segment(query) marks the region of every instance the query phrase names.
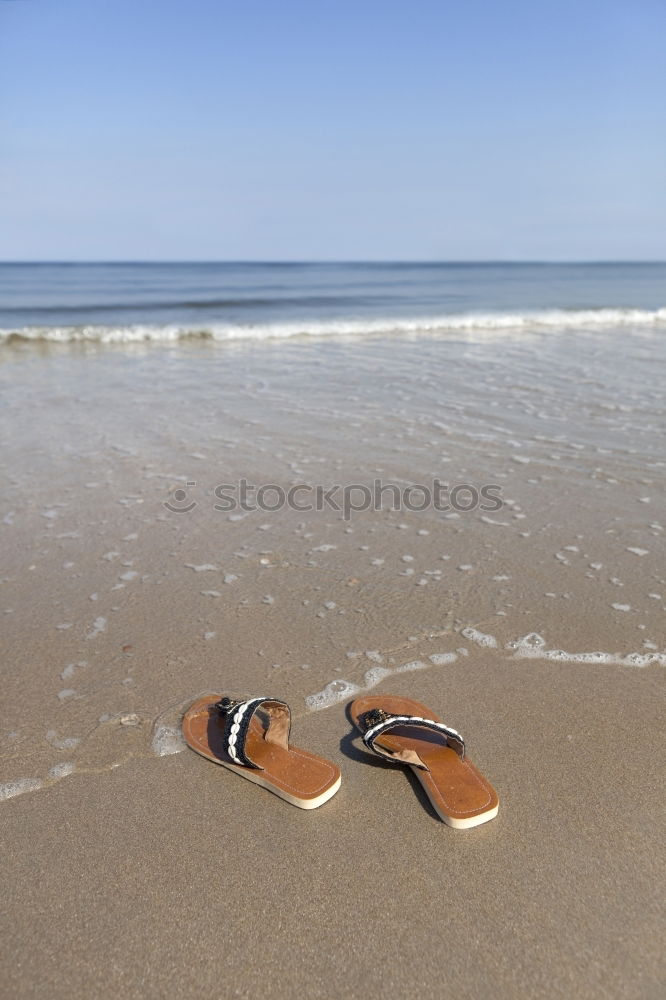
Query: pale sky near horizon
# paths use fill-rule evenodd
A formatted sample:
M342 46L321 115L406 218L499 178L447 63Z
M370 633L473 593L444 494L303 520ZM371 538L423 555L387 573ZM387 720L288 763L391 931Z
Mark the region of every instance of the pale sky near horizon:
M550 4L523 0L402 0L242 0L94 0L0 0L0 260L363 260L503 260L666 259L666 4L661 0L565 0Z

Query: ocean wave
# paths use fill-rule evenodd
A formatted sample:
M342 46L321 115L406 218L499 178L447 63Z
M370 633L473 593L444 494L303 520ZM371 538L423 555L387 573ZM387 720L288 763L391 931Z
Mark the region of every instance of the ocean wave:
M387 295L351 294L312 295L292 295L195 298L172 299L165 298L120 304L116 302L90 302L78 304L33 305L3 306L2 311L5 315L19 315L28 311L34 314L63 315L118 312L126 309L134 313L153 312L157 310L170 310L185 309L189 310L226 309L243 310L247 309L297 307L320 307L365 305L386 301Z
M666 327L666 307L653 310L611 307L581 310L552 309L510 313L498 312L451 314L430 317L308 320L254 324L209 323L204 325L182 324L81 325L77 326L33 326L0 329L0 345L14 341L64 343L90 342L102 344L155 342L166 343L189 339L204 339L220 341L284 339L302 336L316 337L337 336L358 337L381 334L429 335L477 337L483 339L552 330L598 329L624 327Z

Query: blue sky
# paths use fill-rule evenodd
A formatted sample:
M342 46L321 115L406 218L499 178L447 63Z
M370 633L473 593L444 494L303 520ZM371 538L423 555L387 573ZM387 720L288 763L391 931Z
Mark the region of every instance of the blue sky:
M661 0L530 0L400 0L187 0L0 0L0 259L263 259L666 259L666 59L666 4Z

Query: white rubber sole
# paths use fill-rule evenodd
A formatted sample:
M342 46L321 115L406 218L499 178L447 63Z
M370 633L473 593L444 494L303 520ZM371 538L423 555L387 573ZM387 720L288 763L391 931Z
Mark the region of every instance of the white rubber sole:
M311 799L300 799L277 787L262 777L261 772L248 768L231 764L209 755L188 744L189 748L203 757L234 772L243 778L257 784L298 808L305 810L312 810L318 808L335 795L341 785L341 774L333 785L316 797Z
M442 812L434 801L430 798L427 787L421 777L420 769L415 767L409 767L412 771L419 779L430 802L440 819L447 825L453 828L460 829L469 829L483 824L493 819L498 815L499 803L495 806L487 811L468 818L454 818Z

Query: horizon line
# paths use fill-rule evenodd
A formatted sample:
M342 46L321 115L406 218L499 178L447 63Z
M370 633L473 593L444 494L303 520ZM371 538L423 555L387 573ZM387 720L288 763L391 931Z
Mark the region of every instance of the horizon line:
M0 265L72 265L129 264L211 264L276 265L288 266L297 265L374 265L499 265L576 265L621 264L666 264L666 258L579 258L573 259L551 258L528 259L512 258L508 259L498 258L425 258L421 259L377 258L348 259L342 258L320 259L316 258L260 259L226 258L131 258L58 259L54 258L28 259L8 259L0 258Z

